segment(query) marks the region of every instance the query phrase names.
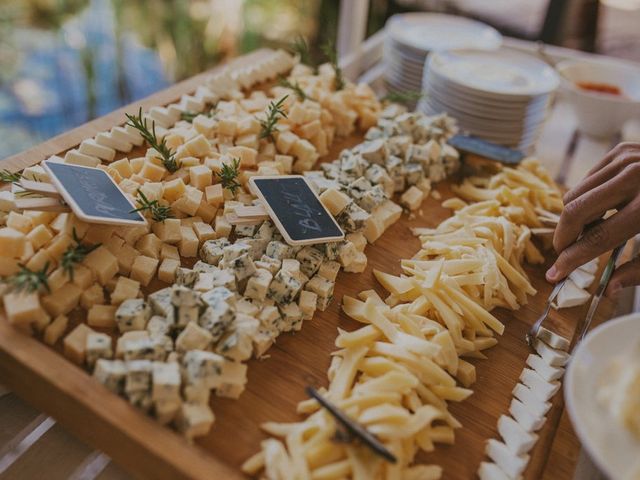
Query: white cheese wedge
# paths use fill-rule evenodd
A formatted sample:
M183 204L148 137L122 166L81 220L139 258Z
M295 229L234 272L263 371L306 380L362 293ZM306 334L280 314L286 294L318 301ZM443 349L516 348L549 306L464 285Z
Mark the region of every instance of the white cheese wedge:
M545 343L539 340L534 340L534 347L536 351L548 365L556 367L561 367L565 365L569 361L570 355L566 352L552 348Z
M480 466L477 473L480 480L513 480L509 476L502 471L499 466L494 463L486 462L481 462Z
M570 273L569 277L577 286L581 288L586 289L592 284L595 279L595 274L586 271L579 268Z
M518 455L522 455L528 453L534 446L538 439L538 434L527 432L519 423L512 418L506 415L502 415L498 421L498 431L504 442L511 451Z
M560 309L565 308L569 308L585 304L590 299L591 295L590 293L577 285L573 280L569 278L560 291L557 296L555 304L555 308Z
M544 425L546 418L543 416L537 416L529 411L524 404L517 399L513 398L509 408L509 412L512 416L524 430L531 433L537 431Z
M552 404L547 401L543 401L528 387L519 382L512 392L513 396L521 401L533 413L537 415L546 415Z
M598 268L599 260L599 258L596 258L578 268L581 270L588 273L595 274Z
M503 443L494 439L490 439L487 444L485 451L488 457L492 459L509 478L518 478L524 471L529 461L529 455L516 455Z
M561 367L555 367L548 364L543 358L538 355L530 354L526 361L527 365L536 371L544 380L549 381L559 380L563 375L565 370Z
M545 402L554 396L560 388L561 384L557 381L549 382L545 380L532 369L525 368L521 374L520 379L524 385L530 388L533 394L542 401Z
M570 344L569 340L559 335L558 335L543 327L540 327L537 337L540 341L541 340L551 347L559 350L568 351Z

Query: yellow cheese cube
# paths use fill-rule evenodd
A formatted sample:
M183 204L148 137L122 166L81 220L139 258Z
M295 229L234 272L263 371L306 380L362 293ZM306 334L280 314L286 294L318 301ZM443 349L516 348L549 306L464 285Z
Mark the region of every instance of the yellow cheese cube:
M88 310L96 304L104 304L105 302L104 288L98 284L94 284L83 291L80 299L80 303L83 308Z
M190 140L184 144L184 147L189 154L196 157L203 157L210 153L212 149L208 141L204 135L200 134Z
M367 219L365 223L365 227L363 232L368 242L372 244L384 233L385 229L383 221L380 215L376 215L375 210L374 213Z
M366 238L362 232L355 233L350 233L346 235L345 239L353 243L359 252L364 252L367 242Z
M67 273L60 267L52 272L49 276L47 280L51 292L55 292L64 286L69 280Z
M164 141L165 139L166 144L170 149L174 151L180 146L184 143L184 139L181 135L175 134L170 134L166 136L165 135Z
M136 257L140 255L140 254L136 249L126 243L117 254L118 269L118 273L123 275L127 275L131 272L131 267Z
M149 233L140 238L136 243L135 248L143 255L154 258L159 258L159 254L163 241L157 236L153 233Z
M83 239L83 242L91 245L99 243L103 244L109 241L117 227L112 226L103 224L92 224L88 229Z
M118 305L124 301L124 300L137 298L140 292L140 283L137 281L120 275L117 280L115 287L111 295L111 305Z
M160 253L160 260L170 259L174 259L180 261L180 257L178 249L175 245L163 244Z
M49 225L57 216L56 212L34 211L24 211L23 215L27 217L31 220L33 227L40 225Z
M75 308L78 304L83 290L78 286L72 283L67 283L63 289L42 297L41 300L41 304L52 317L56 317L68 313Z
M66 222L68 221L70 214L65 212L58 215L53 219L49 225L49 227L54 233L59 233L65 229Z
M19 258L24 254L27 241L26 237L24 233L15 229L6 227L4 228L0 228L0 257Z
M52 260L49 255L47 251L43 249L35 253L26 263L27 268L33 271L39 271L45 268L48 263L51 267Z
M181 238L180 231L180 226L181 224L179 219L171 218L163 221L154 223L152 227L154 233L161 242L172 244L178 243ZM139 250L144 254L147 254L141 249ZM155 258L158 256L149 255Z
M89 326L96 328L116 328L115 314L118 307L114 305L95 304L89 309L87 316L87 322Z
M89 268L85 266L80 264L75 264L73 270L73 283L83 289L87 288L94 283L96 278L94 272Z
M133 279L138 281L142 286L148 286L156 274L159 262L157 259L149 257L140 254L134 261L131 270L130 277Z
M280 167L282 174L290 174L292 171L293 161L293 157L289 155L275 155L274 160Z
M96 332L86 325L82 323L79 324L64 338L63 343L64 355L70 360L78 365L83 365L85 360L86 348L86 341L87 337L90 333L94 333Z
M415 186L411 186L408 190L403 193L401 197L401 203L407 208L412 211L417 210L421 205L424 198L424 192L420 189Z
M67 249L71 244L72 240L71 236L66 233L59 233L49 244L46 249L50 258L60 258Z
M216 234L212 226L207 223L201 222L195 222L192 227L200 243L201 244L207 240L216 239Z
M344 193L339 191L334 188L329 188L322 193L319 198L322 203L333 216L337 216L351 201L350 197Z
M211 185L205 188L205 194L207 203L216 207L220 205L224 202L223 189L222 184L214 184L216 185Z
M329 154L328 146L329 147L327 135L324 130L321 130L312 137L308 139L313 145L316 149L319 155L322 156Z
M0 257L0 276L8 276L12 275L16 273L20 270L19 264L21 263L20 259L16 258Z
M200 165L201 163L200 159L196 157L190 156L186 156L188 157L181 158L180 161L181 170L184 170L186 173L186 177L185 175L184 180L185 182L188 177L188 169L191 167ZM179 178L183 178L182 176Z
M164 167L156 165L146 160L139 173L143 177L151 181L157 182L161 181L167 172L167 171Z
M41 224L37 226L32 230L28 233L26 238L32 243L34 249L38 249L44 245L53 238L53 235L49 229L45 226Z
M297 135L292 132L288 131L283 131L277 134L276 147L278 152L282 154L288 154L291 150L294 145L299 139Z
M139 174L146 161L146 157L137 157L139 158L134 158L129 160L129 163L132 171L132 175L135 174Z
M199 207L203 197L203 192L195 188L189 186L186 191L184 195L177 200L171 205L172 209L180 211L187 215L191 216L195 215Z
M178 247L181 256L190 258L191 257L196 257L197 255L199 244L198 238L195 233L193 229L194 228L182 226L181 229L181 235L182 237Z
M22 291L18 292L9 293L3 296L3 304L8 321L12 324L19 326L27 326L42 319L47 316L41 305L37 292L29 293Z
M228 149L226 155L234 159L239 159L241 168L250 168L255 166L258 152L254 148L250 148L245 146L236 146Z
M123 158L114 162L110 164L110 167L115 170L124 178L129 178L134 172L130 162L127 158Z
M217 128L218 134L224 136L228 136L232 137L235 136L238 126L237 121L228 118L224 118L219 120Z
M205 222L209 223L212 222L217 214L218 208L212 205L209 205L203 197L200 204L199 208L196 212L196 216L201 218Z
M102 244L110 251L110 252L116 256L118 256L119 252L123 247L125 243L124 239L116 235L112 235L107 241Z
M32 220L28 217L19 213L13 211L9 213L6 219L6 226L8 227L26 234L33 228L33 224Z
M26 241L24 251L22 256L20 258L22 264L26 263L34 254L34 250L32 244L28 241Z
M64 315L60 315L53 320L45 329L43 339L45 343L52 346L56 344L60 338L64 333L68 325L68 318Z
M104 285L119 272L118 258L102 245L88 254L85 258L82 263L90 269L101 284Z
M123 238L126 243L133 246L143 235L149 233L150 227L148 226L139 226L137 227L123 227L118 229L117 234Z
M186 190L186 186L182 178L175 178L171 180L164 183L164 192L163 194L165 199L170 202L174 202L176 200L184 194Z
M215 231L218 238L224 237L228 237L231 233L232 229L232 225L228 221L224 215L218 215L215 220Z
M165 258L162 262L159 267L158 272L158 278L162 281L168 283L174 283L177 270L181 265L179 260L170 258Z
M192 124L194 128L198 133L202 134L207 137L210 137L213 131L217 124L216 120L205 115L197 115L194 119Z
M253 116L247 116L241 120L238 124L237 129L237 133L240 135L253 134L257 134L260 132L261 128L260 122Z
M293 145L290 150L290 153L300 161L311 164L310 167L316 161L319 156L315 148L308 140L304 139L298 139ZM295 163L294 165L294 171L295 169Z
M148 182L143 185L139 189L145 196L149 201L160 200L163 198L163 192L164 184L161 182Z
M303 138L307 139L311 139L321 131L321 124L319 120L315 120L310 122L303 125L296 129L298 134Z
M204 190L208 186L212 184L213 182L212 172L210 168L204 165L197 165L189 168L190 181L190 185L200 190Z

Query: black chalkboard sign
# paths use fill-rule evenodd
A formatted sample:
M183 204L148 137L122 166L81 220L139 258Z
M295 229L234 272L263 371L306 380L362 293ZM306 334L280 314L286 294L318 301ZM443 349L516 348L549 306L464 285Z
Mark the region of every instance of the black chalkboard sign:
M283 236L289 244L296 245L310 244L337 241L344 238L344 233L334 219L321 202L305 178L301 176L293 175L289 176L277 176L251 177L250 182L253 191L262 201L265 208Z
M44 161L43 165L61 196L71 209L81 220L92 223L128 225L139 225L147 223L144 217L140 212L132 212L136 207L122 191L107 172L101 169L49 161Z

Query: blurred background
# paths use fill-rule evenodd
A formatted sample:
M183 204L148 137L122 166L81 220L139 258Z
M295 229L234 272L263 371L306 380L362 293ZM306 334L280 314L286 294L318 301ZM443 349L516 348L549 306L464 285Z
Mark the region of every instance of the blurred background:
M340 0L0 0L0 159L16 153L59 133L148 95L174 82L205 70L224 60L262 46L287 47L291 39L300 34L307 38L315 55L326 39L335 39ZM382 28L387 18L395 13L414 10L454 13L476 18L491 24L507 35L640 60L640 0L372 0L369 12L367 36Z

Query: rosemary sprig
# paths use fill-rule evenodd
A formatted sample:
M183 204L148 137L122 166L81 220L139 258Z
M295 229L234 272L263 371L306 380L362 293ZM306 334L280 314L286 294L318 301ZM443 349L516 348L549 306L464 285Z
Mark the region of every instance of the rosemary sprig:
M32 293L40 291L43 287L48 292L52 292L48 284L47 274L50 264L48 261L41 270L35 272L31 270L23 264L18 264L21 270L11 276L6 278L4 282L10 285L11 290L18 292L26 290L27 293Z
M13 173L6 169L0 171L0 181L6 183L15 183L20 181L22 177L21 173L17 172Z
M60 265L67 274L69 278L73 281L74 277L74 271L75 265L83 261L86 256L100 246L100 243L91 245L83 245L80 238L77 235L76 229L74 227L72 234L75 245L69 245L62 256Z
M290 46L291 53L298 55L301 63L314 67L315 67L311 59L310 50L308 45L305 39L302 35L298 35L294 40Z
M208 104L210 108L205 112L201 112L185 111L181 113L181 120L192 122L197 116L202 115L212 118L215 115L217 107L217 102L214 104Z
M179 169L179 164L175 157L175 153L171 151L167 145L165 140L159 141L156 135L155 128L155 123L153 120L150 131L148 127L146 118L142 118L142 108L140 108L137 116L129 114L125 114L128 120L127 124L139 131L144 140L161 155L161 159L164 166L170 173L173 173Z
M342 70L338 64L337 53L335 45L332 40L328 40L321 48L327 59L331 64L335 72L335 81L334 85L336 90L341 90L345 87L346 83L343 74Z
M170 206L162 205L156 200L150 201L142 191L138 189L137 193L139 197L137 201L140 207L131 211L130 213L142 211L143 212L149 212L153 220L157 222L161 222L169 218L173 218L173 214L171 210Z
M234 196L237 190L242 186L238 181L239 170L240 164L240 159L234 158L231 164L222 163L221 171L217 174L220 178L222 186L226 189L230 191Z
M260 139L269 138L273 143L274 139L273 135L277 130L277 123L280 118L287 118L287 115L283 108L285 102L289 95L286 95L276 102L275 101L271 101L267 109L267 116L265 120L260 120L260 122L262 129L260 133Z
M286 79L284 76L280 75L279 78L279 84L284 87L288 88L294 91L297 96L298 96L299 100L303 101L308 98L308 97L304 91L301 87L298 82L292 82Z
M402 92L396 91L398 92L390 92L385 95L381 100L382 102L401 103L405 104L417 101L421 99L425 94L424 92L416 91L406 91Z

